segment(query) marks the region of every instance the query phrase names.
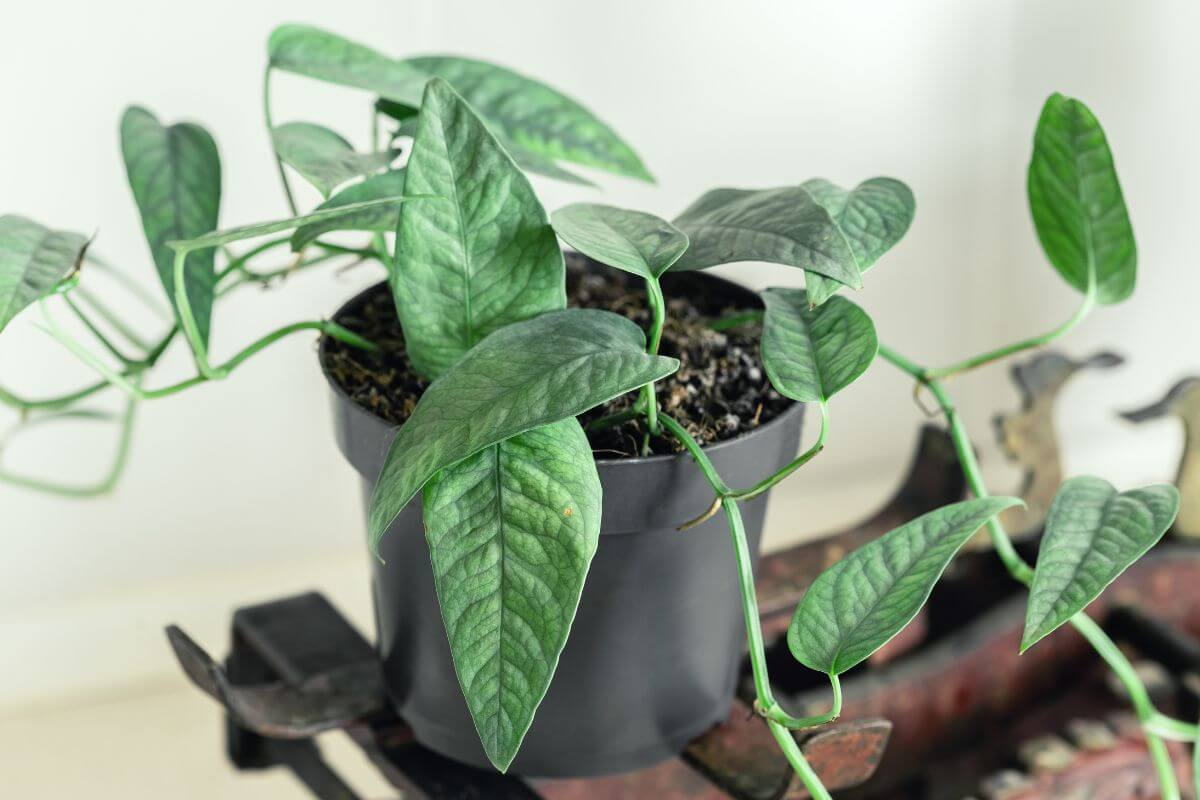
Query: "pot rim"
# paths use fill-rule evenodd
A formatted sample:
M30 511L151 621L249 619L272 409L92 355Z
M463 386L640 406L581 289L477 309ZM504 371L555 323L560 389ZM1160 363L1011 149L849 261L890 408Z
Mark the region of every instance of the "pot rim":
M359 414L364 415L378 425L391 431L398 430L400 426L387 421L357 403L334 378L326 367L327 348L332 337L322 333L317 347L318 361L321 372L334 395ZM764 433L793 416L802 413L806 403L789 400L789 404L785 410L763 425L743 432L734 437L702 445L702 449L707 453L715 453L738 444L751 437ZM623 458L594 458L597 465L610 469L627 465L632 468L641 465L664 463L681 458L690 457L687 451L677 453ZM366 287L340 304L330 319L336 320L344 309L388 282L383 280ZM698 279L728 286L740 291L754 293L751 289L728 279L706 273L696 273Z

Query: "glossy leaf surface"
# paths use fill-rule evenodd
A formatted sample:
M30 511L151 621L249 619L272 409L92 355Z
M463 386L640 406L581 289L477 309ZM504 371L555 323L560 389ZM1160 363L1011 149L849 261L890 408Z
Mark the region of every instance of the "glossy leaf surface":
M1099 121L1082 102L1056 93L1047 99L1038 122L1028 174L1027 189L1030 208L1037 234L1047 257L1067 283L1082 292L1087 290L1089 275L1094 271L1100 304L1118 303L1132 294L1136 282L1137 249L1111 152Z
M991 517L1007 508L1022 503L1017 498L989 497L952 504L926 514L857 549L818 576L799 603L788 631L788 646L795 659L812 669L833 675L841 674L863 661L903 629L923 606L936 582L959 548Z
M88 244L87 238L77 233L51 230L27 218L15 215L2 215L0 219L0 332L21 311L41 297L53 291L57 285L79 267Z
M138 106L126 110L121 123L121 146L129 183L139 210L143 227L157 271L173 310L175 306L174 254L167 242L197 237L217 229L221 191L221 165L215 142L203 128L190 122L163 126L151 112ZM215 276L213 251L190 253L185 263L185 276L188 301L202 341L207 342L211 318Z
M1180 505L1179 493L1173 486L1162 484L1120 493L1105 480L1088 475L1066 480L1055 496L1047 516L1030 593L1021 650L1025 650L1060 626L1098 597L1107 586L1155 544L1159 541L1174 520Z
M691 246L674 266L675 270L694 270L732 262L761 261L800 267L856 288L862 286L859 269L851 247L826 209L803 187L794 186L763 190L715 189L705 194L675 219L673 224L689 236Z
M483 62L450 56L437 56L400 60L389 58L370 48L325 31L302 25L283 25L274 31L267 46L272 67L325 81L368 90L400 105L419 107L427 80L440 76L452 84L511 151L523 168L578 182L585 182L552 162L562 160L645 180L652 178L633 150L589 110L552 88L504 68Z
M648 213L598 204L577 203L555 211L551 219L556 233L575 250L600 262L647 279L656 279L664 273L681 257L688 246L687 236L665 220Z
M679 367L676 359L645 354L645 336L638 326L620 315L593 309L566 309L509 325L489 335L427 388L407 422L400 429L390 449L373 494L369 516L370 541L374 550L391 521L436 472L496 443L539 426L575 416L614 397L671 374Z
M915 213L915 200L911 190L902 182L891 178L877 177L863 182L850 191L821 178L811 179L801 184L829 213L841 231L855 256L860 272L866 272L885 253L902 238L910 226ZM819 306L840 289L842 285L811 271L806 273L805 285L810 301Z
M396 150L388 150L375 153L357 153L343 137L326 127L306 122L291 122L276 127L272 132L273 143L280 158L313 185L327 200L337 187L353 179L386 168L400 153Z
M862 375L873 360L879 348L874 323L859 306L841 297L834 297L821 306L810 308L805 289L771 288L762 293L765 306L761 347L762 360L771 383L784 396L802 402L824 402Z
M428 84L407 168L406 191L439 198L405 206L401 211L391 283L410 359L417 370L430 378L441 374L487 334L510 323L565 307L565 269L562 254L547 216L528 181L477 116L447 83L437 78Z
M599 534L601 514L601 486L588 440L577 420L569 418L521 433L438 472L424 488L424 519L440 606L458 678L485 750L492 763L503 772L512 762L551 680L572 623Z
M337 216L298 227L292 236L291 245L293 251L299 251L325 233L344 230L379 232L390 232L396 230L400 217L399 205L386 204L365 208L353 213ZM370 176L361 182L346 187L318 206L315 211L338 209L364 202L384 199L403 195L405 188L405 171L402 167L377 175Z
M167 246L173 250L186 250L191 251L216 247L234 242L294 229L309 225L321 224L345 218L350 218L359 213L384 208L393 208L404 202L427 202L433 198L409 195L380 198L311 212L307 214L281 220L253 224L212 232L192 239L168 241Z

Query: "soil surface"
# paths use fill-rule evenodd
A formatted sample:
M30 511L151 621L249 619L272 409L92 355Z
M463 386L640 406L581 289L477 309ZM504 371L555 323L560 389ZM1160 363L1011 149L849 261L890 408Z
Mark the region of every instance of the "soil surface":
M755 323L724 332L711 331L706 324L715 317L761 307L750 293L742 297L716 297L699 272L666 275L662 281L668 308L660 353L680 359L681 369L656 385L660 408L681 422L702 445L733 438L769 422L792 404L771 387L759 358L760 327ZM428 382L415 373L405 353L405 346L389 288L384 283L363 295L334 319L340 324L378 344L382 351L373 355L327 338L322 347L324 367L355 402L391 423L399 424L407 419ZM567 254L567 290L569 306L606 309L621 314L647 330L650 320L643 283L639 278L595 264L576 254ZM594 451L599 458L626 458L640 455L646 429L639 419L587 432ZM595 420L630 408L637 398L636 391L613 400L580 416L585 428ZM671 454L683 449L668 436L652 436L649 443L652 454Z

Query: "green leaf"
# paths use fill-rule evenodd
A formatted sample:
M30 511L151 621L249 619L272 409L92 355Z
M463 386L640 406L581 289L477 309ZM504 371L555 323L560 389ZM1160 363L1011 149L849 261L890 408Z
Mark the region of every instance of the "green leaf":
M761 350L763 363L772 385L784 396L802 402L824 402L862 375L871 364L878 350L878 341L872 320L859 306L841 297L834 297L823 305L811 309L805 289L770 288L762 293L765 305Z
M408 195L387 197L319 210L307 214L281 220L253 224L212 232L192 239L167 241L166 246L172 250L182 250L193 251L216 247L234 242L311 225L352 218L361 213L386 208L392 208L401 203L416 201L427 201L435 199L427 196Z
M665 220L648 213L597 204L578 203L554 211L551 224L561 238L578 251L600 262L644 278L656 280L680 258L688 246L688 237Z
M651 182L653 178L633 149L591 112L578 103L546 85L497 65L454 56L433 56L410 59L408 63L449 82L476 110L501 139L535 155L556 161L561 160Z
M865 181L848 191L822 178L811 179L801 184L829 213L849 244L861 272L866 272L888 250L902 238L910 226L915 213L915 200L911 190L902 182L891 178L877 177ZM807 272L805 284L810 301L815 305L821 305L841 288L841 284L826 278L815 272Z
M424 488L424 518L439 602L459 682L488 757L499 770L506 771L515 756L551 681L578 605L586 574L597 546L601 519L601 486L588 440L577 420L569 418L513 436L437 473Z
M1180 504L1179 492L1172 485L1160 484L1120 493L1104 479L1082 475L1064 482L1055 497L1047 516L1027 608L1026 622L1021 647L1022 652L1053 631L1097 598L1110 583L1159 541L1176 517Z
M0 332L23 309L50 292L79 267L89 240L78 233L51 230L29 219L15 215L2 215L0 219Z
M386 168L399 154L399 150L388 150L375 153L357 153L343 137L326 127L306 122L291 122L275 127L272 132L273 143L279 157L313 185L327 200L337 187L353 179Z
M373 49L320 29L299 24L287 24L277 27L271 34L267 43L270 67L331 83L372 91L390 100L414 107L418 106L429 75L414 65L387 57Z
M588 183L553 163L562 160L652 182L652 177L632 149L590 111L548 86L498 66L465 58L438 56L401 60L391 59L370 48L325 31L301 25L283 25L273 32L267 45L271 67L341 85L369 90L400 106L419 107L426 82L435 76L445 78L467 100L523 168L578 183Z
M674 266L674 270L692 270L741 261L763 261L804 268L856 288L861 286L860 272L851 247L830 215L804 187L795 186L763 190L717 189L709 191L676 218L673 223L688 236L691 243L686 253Z
M326 220L307 224L297 228L291 239L291 250L298 252L320 236L328 232L346 230L380 232L395 231L399 221L399 207L393 204L384 204L364 209L351 214L340 215ZM339 209L364 202L395 197L403 194L405 189L405 172L402 167L377 175L371 176L359 183L346 187L317 207L316 211Z
M798 605L788 631L788 646L794 657L812 670L839 675L863 661L903 629L919 611L954 554L988 519L1007 508L1021 504L1019 498L988 497L948 505L926 514L857 549L818 576Z
M215 142L203 128L190 122L163 126L151 112L141 107L130 107L124 114L121 124L121 145L129 183L141 216L143 228L160 278L171 306L175 308L174 255L167 242L197 237L214 230L218 225L221 190L221 165ZM188 256L185 263L186 289L190 307L202 340L208 342L215 280L213 252L197 252Z
M427 388L407 422L400 429L389 450L371 501L369 531L373 551L394 518L436 472L496 443L539 426L575 416L610 399L673 373L679 367L676 359L645 354L645 336L635 323L614 313L593 309L566 309L509 325L489 335Z
M438 79L429 82L407 168L406 191L440 195L439 199L402 208L396 242L397 255L391 283L410 359L417 370L430 378L441 374L487 334L510 323L565 307L565 269L562 254L548 219L529 182L475 114L447 83Z
M1137 250L1112 155L1099 122L1083 102L1054 93L1047 99L1038 122L1028 174L1027 192L1036 232L1048 259L1069 285L1086 293L1090 274L1095 276L1098 302L1105 305L1120 302L1132 294L1136 280Z

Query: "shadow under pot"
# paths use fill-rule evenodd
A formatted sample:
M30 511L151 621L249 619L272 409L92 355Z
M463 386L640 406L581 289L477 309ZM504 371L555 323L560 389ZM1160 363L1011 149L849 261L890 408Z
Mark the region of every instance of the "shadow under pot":
M509 772L530 777L586 777L641 769L679 754L688 742L728 717L746 645L737 570L724 514L682 533L676 527L703 512L712 502L712 490L689 455L681 454L596 461L603 492L602 528L575 619L554 677ZM458 683L437 599L418 495L391 525L381 543L382 564L374 559L373 592L379 650L389 699L422 744L443 755L471 765L491 769ZM704 448L729 485L747 486L787 464L799 447L803 406L794 403L773 419L740 436ZM361 477L364 503L368 501L397 428L353 402L326 371L332 387L336 437L340 449ZM683 294L745 308L760 307L755 293L709 274L690 273L663 279L668 296ZM757 561L767 501L766 494L741 506L751 551Z

